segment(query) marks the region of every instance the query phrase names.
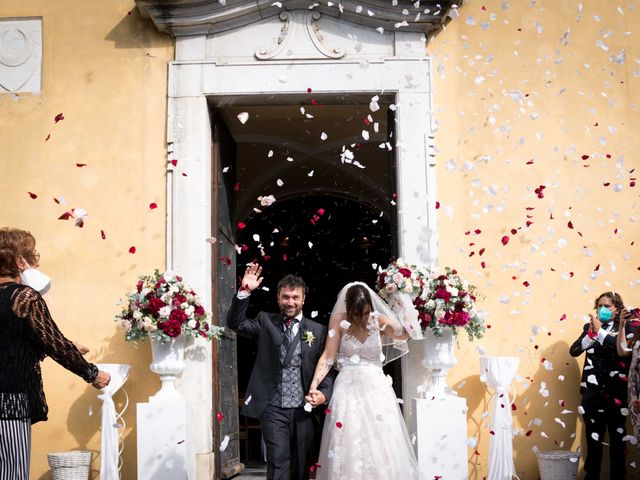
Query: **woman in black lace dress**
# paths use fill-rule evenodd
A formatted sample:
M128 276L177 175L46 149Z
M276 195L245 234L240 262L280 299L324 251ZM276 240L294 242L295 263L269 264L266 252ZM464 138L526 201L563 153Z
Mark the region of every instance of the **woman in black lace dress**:
M109 384L110 376L84 359L76 346L63 335L51 317L46 304L41 295L31 287L21 284L22 272L38 267L38 255L35 250L35 239L26 232L14 230L3 229L0 233L0 479L20 480L29 478L29 468L31 433L31 424L46 420L48 410L43 389L40 366L40 362L47 356L97 388L102 388ZM34 240L28 252L20 252L15 242L15 232L25 233Z

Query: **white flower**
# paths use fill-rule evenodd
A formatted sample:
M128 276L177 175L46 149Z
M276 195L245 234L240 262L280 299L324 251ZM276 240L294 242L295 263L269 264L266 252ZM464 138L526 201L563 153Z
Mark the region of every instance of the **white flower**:
M451 294L452 297L457 297L459 292L458 289L452 286L450 286L445 289Z
M162 317L167 317L170 315L171 311L171 307L167 306L163 307L159 310L159 315Z
M197 324L197 321L194 319L190 320L187 323L188 328L193 329L195 329Z
M132 325L130 321L126 319L122 319L120 322L120 326L128 332L132 331L131 330Z
M188 303L183 303L181 306L181 307L184 311L184 312L187 316L188 317L193 317L195 308L193 306L186 304Z
M179 287L175 285L171 285L169 289L169 292L173 294L178 293L179 291Z
M405 277L401 274L399 273L395 273L392 277L393 282L399 285L400 284L401 284Z
M430 309L434 309L435 307L435 301L433 299L429 299L426 304L426 308Z
M439 320L443 318L445 314L445 310L441 308L436 308L435 313L435 317Z
M146 297L151 291L151 289L149 288L143 288L140 293L140 294L142 297Z
M411 293L413 289L413 285L409 282L408 281L404 287L404 291L407 293Z
M161 296L161 300L166 304L170 304L172 299L172 295L170 293L166 293Z
M143 313L139 310L135 310L133 313L133 317L135 320L139 320L143 317Z
M151 333L155 332L157 330L157 326L151 323L145 323L144 326L144 330Z

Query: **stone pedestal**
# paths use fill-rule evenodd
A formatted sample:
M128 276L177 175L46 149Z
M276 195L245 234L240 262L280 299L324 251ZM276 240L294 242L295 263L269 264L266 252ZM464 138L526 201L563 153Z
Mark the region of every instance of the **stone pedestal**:
M447 480L467 480L468 476L467 443L467 407L465 398L450 395L430 399L413 399L414 423L410 430L415 431L417 436L416 451L420 474L420 480L432 480L440 477Z
M137 403L137 480L195 480L195 470L196 459L187 406L184 401L169 402Z

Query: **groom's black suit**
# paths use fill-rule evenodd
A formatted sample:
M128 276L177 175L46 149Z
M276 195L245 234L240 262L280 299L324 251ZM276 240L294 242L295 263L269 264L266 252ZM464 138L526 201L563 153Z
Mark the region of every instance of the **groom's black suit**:
M302 407L292 408L282 408L274 405L272 399L282 377L281 345L283 341L284 323L284 315L260 311L254 320L246 317L250 297L240 299L235 295L227 319L227 326L239 334L258 341L257 355L245 396L249 401L240 409L243 415L261 420L264 438L267 444L269 460L269 478L288 480L291 462L291 478L297 480L308 478L309 470L309 455L314 433L313 417L321 416L324 410L322 406L315 408L312 413L306 412ZM291 350L300 344L302 386L304 393L308 392L317 362L323 351L327 332L326 327L309 319L303 317L300 322L298 333L299 340L291 342ZM327 375L318 388L329 402L335 374L334 370ZM302 338L305 332L310 332L314 338L310 345ZM283 361L291 360L289 353Z

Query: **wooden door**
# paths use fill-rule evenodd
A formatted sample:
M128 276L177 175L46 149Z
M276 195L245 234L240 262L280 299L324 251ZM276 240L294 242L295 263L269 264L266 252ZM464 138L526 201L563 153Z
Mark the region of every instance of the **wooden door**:
M212 234L216 240L212 245L212 303L216 318L216 324L222 326L226 325L226 318L235 290L235 244L232 221L233 215L233 200L234 168L236 152L235 142L218 114L215 111L212 115ZM216 478L224 479L229 478L243 470L244 466L240 461L237 374L237 356L236 333L227 328L222 338L213 344L214 425L214 451L216 459ZM229 440L225 449L220 452L220 445L228 435Z

